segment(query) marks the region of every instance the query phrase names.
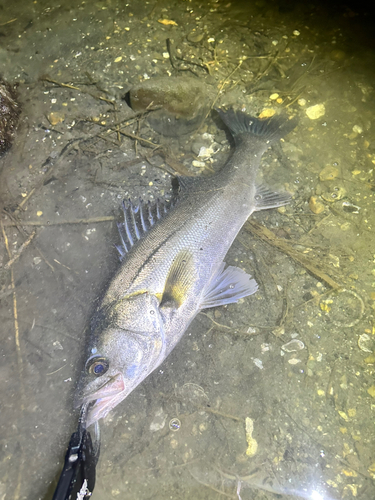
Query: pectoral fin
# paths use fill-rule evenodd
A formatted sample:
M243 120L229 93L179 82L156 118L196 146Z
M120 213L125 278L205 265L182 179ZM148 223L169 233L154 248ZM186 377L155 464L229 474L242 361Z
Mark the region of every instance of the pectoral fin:
M265 185L260 185L256 187L255 202L255 210L258 211L265 209L275 208L286 205L290 202L291 197L289 193L281 193L275 192L269 189Z
M236 302L240 299L256 292L258 288L256 281L248 274L237 267L229 266L224 270L225 264L223 262L221 266L210 282L204 294L202 303L200 305L200 309L209 308Z
M179 308L185 301L191 288L194 284L196 276L193 257L190 251L185 250L178 253L169 270L161 300L160 307L172 307Z

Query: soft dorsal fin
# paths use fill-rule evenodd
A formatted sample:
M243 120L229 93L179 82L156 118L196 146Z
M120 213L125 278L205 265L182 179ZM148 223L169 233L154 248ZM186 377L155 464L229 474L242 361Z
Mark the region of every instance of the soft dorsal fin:
M117 224L121 241L121 245L115 245L120 255L120 260L122 260L136 242L140 240L144 235L156 222L164 217L172 207L174 203L157 199L154 204L149 203L145 203L140 199L138 205L134 205L129 198L129 201L123 200L122 205L124 216L124 221Z
M187 250L182 250L177 255L172 263L167 276L161 300L160 307L170 307L179 308L184 302L191 288L194 284L196 278L196 274L194 266L194 261L192 253Z

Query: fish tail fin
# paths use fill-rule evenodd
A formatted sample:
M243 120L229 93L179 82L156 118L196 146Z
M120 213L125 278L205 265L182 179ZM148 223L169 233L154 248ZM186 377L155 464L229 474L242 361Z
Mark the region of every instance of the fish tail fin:
M225 110L218 108L216 109L224 123L228 127L236 141L237 142L245 137L250 137L255 138L267 144L275 142L283 137L293 130L297 124L297 119L295 118L290 119L284 115L275 116L263 120L246 114L240 111L236 111L232 109Z

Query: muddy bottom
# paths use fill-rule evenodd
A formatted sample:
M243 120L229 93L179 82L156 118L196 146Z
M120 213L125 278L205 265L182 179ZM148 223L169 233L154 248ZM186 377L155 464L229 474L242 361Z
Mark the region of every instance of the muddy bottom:
M374 193L375 189L374 56L370 12L343 5L252 2L115 2L8 2L0 12L0 75L16 89L21 112L17 135L10 150L0 158L1 237L0 241L1 439L0 499L51 499L60 473L68 441L78 422L72 399L83 359L90 318L119 263L116 221L121 221L121 200L153 200L172 197L171 180L177 175L208 176L222 168L234 144L213 108L233 106L255 116L268 117L281 112L299 117L296 129L263 155L259 183L293 194L289 206L256 213L240 232L226 257L227 264L239 266L256 279L260 288L251 298L200 313L166 361L101 422L102 444L93 499L263 499L284 498L372 500L375 496L375 391L374 260L375 238ZM176 79L184 80L184 89L175 93Z

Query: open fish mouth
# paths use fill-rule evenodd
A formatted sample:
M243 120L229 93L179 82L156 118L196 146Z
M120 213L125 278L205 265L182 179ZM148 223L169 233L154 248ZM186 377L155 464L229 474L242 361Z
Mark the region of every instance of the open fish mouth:
M123 374L119 373L113 377L104 385L96 391L88 395L83 398L83 404L92 403L88 409L86 427L88 427L100 419L105 417L124 397L125 386Z

